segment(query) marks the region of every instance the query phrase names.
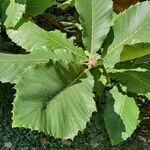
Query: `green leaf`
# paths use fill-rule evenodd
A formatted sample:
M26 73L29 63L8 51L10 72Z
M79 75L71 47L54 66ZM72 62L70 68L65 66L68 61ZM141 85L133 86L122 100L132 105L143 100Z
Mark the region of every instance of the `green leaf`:
M120 57L120 62L121 62L133 59L144 56L150 54L150 44L148 43L138 43L140 44L130 45L125 45Z
M69 138L73 138L77 133L80 129L82 131L86 127L86 123L89 121L93 111L96 111L96 107L93 98L94 94L92 93L94 82L92 75L86 70L85 71L83 67L73 63L66 66L59 62L53 63L51 61L51 64L47 65L40 64L33 67L29 67L20 77L16 85L17 94L14 102L13 117L13 127L23 127L41 131L48 133L58 138L68 139Z
M150 100L150 93L147 93L145 96Z
M35 16L42 13L49 7L55 4L56 4L56 0L43 0L45 1L41 0L27 0L27 2L26 13L32 16Z
M73 57L72 53L68 52L65 50L56 50L55 53L50 49L47 49L47 47L43 47L39 50L36 50L32 53L24 55L18 54L20 55L8 54L4 53L0 53L0 81L5 82L12 82L14 83L19 74L21 74L24 70L25 69L30 66L33 65L40 63L46 63L50 60L48 59L59 60L63 60L67 62L70 62L74 60L74 55Z
M118 92L117 88L115 87L114 87L107 96L107 101L104 113L104 118L107 130L111 140L112 144L114 145L118 144L123 141L130 137L133 132L136 128L138 124L139 112L139 110L133 98L129 98L129 97Z
M149 79L150 75L150 71L145 71L141 72L137 71L125 71L121 73L120 72L116 73L113 73L111 74L112 78L118 81L123 85L127 87L127 91L128 91L140 94L145 94L150 92L150 81Z
M113 5L111 0L76 0L75 3L76 8L80 16L80 20L83 27L83 41L85 46L88 51L92 54L96 53L100 48L110 29L110 27L112 23L112 9Z
M6 28L10 28L15 26L22 17L22 15L25 11L26 4L26 0L10 0L10 2L6 10L6 16L7 16L5 21L4 24L6 27Z
M121 14L119 15L114 23L113 29L114 31L114 40L110 47L109 46L107 54L104 59L104 63L105 67L109 67L112 68L116 63L120 61L120 57L121 53L123 50L123 46L126 45L130 45L138 43L149 43L150 41L150 33L149 35L150 29L150 2L148 1L140 3L131 7L127 10Z
M68 1L63 2L65 3L59 4L59 7L63 10L64 10L68 7L73 7L75 3L75 0L66 0Z
M76 55L79 59L84 59L85 57L85 56L82 49L74 46L73 44L73 40L71 39L67 39L65 34L64 34L59 31L54 31L48 32L39 27L35 24L29 21L19 27L18 30L9 29L7 32L9 36L12 40L14 42L23 48L29 51L33 51L33 50L41 48L43 46L49 47L53 50L60 49L64 49L69 51Z

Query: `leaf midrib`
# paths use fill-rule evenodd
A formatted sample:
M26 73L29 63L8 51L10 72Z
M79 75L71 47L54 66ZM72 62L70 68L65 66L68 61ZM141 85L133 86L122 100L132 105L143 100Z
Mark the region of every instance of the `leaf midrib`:
M81 79L79 78L83 76L82 75L88 71L89 71L89 67L88 69L83 70L82 74L81 72L80 75L76 76L78 77L76 78L67 86L59 92L52 98L45 103L42 107L43 107L47 106L50 102L56 99L56 97L57 97L63 93L63 92L67 91L69 87L73 85L78 79Z
M94 19L93 14L93 1L90 2L92 2L91 7L92 11L91 9L91 17L92 17L91 21L92 19L91 24L91 38L92 38L91 40L90 51L91 56L93 52L93 44L94 36L93 38L94 34L94 33L93 29L94 31L93 26L93 17Z
M124 43L138 32L142 29L145 24L141 27L137 29L139 30L137 30L131 34L124 40L121 42L116 46L110 50L108 51L107 55L111 53Z
M143 29L143 27L147 24L146 20L144 24L142 25L144 26L139 27L136 31L131 34L126 38L124 38L126 39L121 42L116 46L110 50L108 51L107 55L113 52L113 51L124 43L133 36L137 33L142 29ZM134 42L134 44L135 44L135 43ZM123 44L123 46L124 46L124 45Z

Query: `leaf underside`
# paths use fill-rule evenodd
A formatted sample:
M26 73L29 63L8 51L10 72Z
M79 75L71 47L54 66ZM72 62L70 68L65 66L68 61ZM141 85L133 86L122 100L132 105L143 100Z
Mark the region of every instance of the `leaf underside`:
M86 126L86 123L89 121L93 111L96 111L95 101L94 103L93 96L94 96L92 92L94 84L93 78L90 73L85 71L82 67L78 65L73 63L67 66L57 62L58 63L46 65L40 64L33 67L28 68L20 77L17 83L16 88L17 92L16 97L14 102L13 113L13 127L24 127L45 132L50 134L58 138L66 139L70 138L72 139L76 135L79 130L83 130Z
M37 49L39 49L43 46L49 47L53 50L60 49L64 49L69 51L73 53L78 58L83 60L85 57L82 49L74 46L73 41L72 39L67 39L65 34L64 34L59 31L52 31L48 32L39 27L35 24L33 22L27 21L29 22L26 22L22 25L16 30L11 29L7 30L7 32L9 36L12 40L15 43L28 51L33 51Z
M54 51L49 48L45 47L40 47L42 48L38 49L31 53L30 54L22 55L21 54L17 55L12 54L0 53L0 81L4 82L12 82L14 83L17 78L19 74L21 74L24 70L25 69L30 66L33 65L40 63L46 63L50 60L48 59L55 60L62 60L66 62L67 63L75 60L74 57L74 55L72 53L65 50L59 49Z

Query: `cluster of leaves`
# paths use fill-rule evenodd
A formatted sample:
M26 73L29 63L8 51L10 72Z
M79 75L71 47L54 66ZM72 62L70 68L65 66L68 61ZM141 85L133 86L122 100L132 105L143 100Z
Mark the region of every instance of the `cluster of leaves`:
M52 149L71 150L80 149L78 150L94 149L109 150L113 149L117 150L124 149L134 149L144 149L149 148L148 138L149 136L149 131L146 129L149 129L149 121L145 118L148 118L149 114L149 106L147 107L149 101L143 103L140 107L141 113L146 120L142 120L138 129L127 141L120 144L112 147L108 138L104 123L103 116L100 111L93 114L89 124L88 122L86 129L82 132L79 132L77 136L75 137L73 141L70 140L64 141L60 139L55 139L53 136L36 131L31 131L30 129L18 128L13 128L11 127L12 121L12 112L11 114L12 108L12 104L14 97L15 90L12 90L12 85L8 83L5 83L1 84L0 82L0 93L1 111L1 117L2 122L0 125L0 131L1 129L0 136L0 145L1 149L5 149L10 147L10 149L38 149L36 150L43 149Z
M28 129L20 128L22 129L15 128L11 128L11 114L12 106L11 104L13 101L15 90L12 90L12 86L9 86L11 85L7 83L5 84L1 84L0 82L0 89L3 93L0 92L0 99L2 102L2 112L3 112L1 116L3 116L2 120L3 120L1 124L0 123L0 128L1 132L0 133L0 148L3 149L26 149L24 150L34 149L39 150L39 149L43 150L52 149L70 150L79 149L84 149L82 150L98 148L105 149L110 149L111 146L104 128L104 123L101 121L103 120L102 115L98 115L98 113L94 114L92 120L91 118L90 124L89 122L85 131L84 129L84 133L80 133L75 137L73 141L69 140L65 141L63 141L60 139L56 139L48 134L46 135L43 133L39 133L36 131L32 131ZM96 122L102 122L100 126L95 124L97 124ZM97 120L95 119L96 117L97 115Z
M29 53L16 55L12 54L0 53L0 79L3 83L7 82L16 83L15 88L17 91L13 105L13 127L23 127L41 131L48 133L58 138L67 139L73 139L79 130L83 131L93 112L97 111L96 103L103 99L105 101L104 118L106 127L111 140L112 144L117 144L128 138L136 128L139 122L139 110L135 100L144 96L146 100L150 99L150 82L149 78L150 74L149 58L150 50L150 2L146 2L138 3L122 13L118 15L114 15L113 8L113 2L110 0L75 0L73 3L79 15L80 22L82 27L82 38L84 46L80 47L75 46L72 38L67 39L65 34L57 30L48 32L38 26L32 21L30 16L35 16L42 13L45 9L53 5L57 5L56 0L45 0L42 4L40 0L29 0L25 1L15 0L2 0L1 22L6 28L7 33L10 39L15 43L25 49Z

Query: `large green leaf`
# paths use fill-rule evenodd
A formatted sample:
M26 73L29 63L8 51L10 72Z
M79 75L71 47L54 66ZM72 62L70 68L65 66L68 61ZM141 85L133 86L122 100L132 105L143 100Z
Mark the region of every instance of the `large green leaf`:
M123 85L127 87L127 91L128 91L140 94L145 94L150 92L150 71L146 70L148 71L139 72L141 71L124 71L121 73L122 72L114 73L111 74L112 78L118 81Z
M9 36L12 40L14 42L23 48L29 51L34 51L32 50L38 49L43 46L45 46L49 47L53 50L60 49L65 49L72 52L74 54L79 58L83 59L85 57L82 49L74 46L73 44L73 40L71 39L67 39L65 34L64 34L59 31L54 31L48 32L39 27L35 24L29 21L19 27L18 30L9 29L7 32Z
M18 54L20 55L8 54L4 53L0 53L0 81L5 82L15 82L15 80L19 74L21 74L24 70L26 68L32 65L34 65L40 63L45 63L49 61L49 59L58 60L63 60L67 62L70 62L74 60L73 54L65 50L56 50L55 53L50 49L47 49L47 47L43 47L39 50L35 50L33 53L24 55Z
M43 0L45 1L41 0L27 0L27 2L26 13L30 15L35 16L44 12L45 10L46 9L51 6L55 4L56 4L56 0Z
M93 90L94 82L92 75L87 71L85 71L83 67L73 63L67 66L62 63L57 63L59 62L53 63L51 61L51 64L47 65L40 64L33 67L28 68L20 77L16 85L16 91L17 89L16 97L14 102L13 117L13 127L24 127L45 132L50 134L58 138L64 138L62 139L73 138L77 134L78 130L82 130L86 127L86 123L89 121L93 111L96 111L95 103L93 99L93 95L92 90Z
M110 137L111 141L113 145L118 144L123 141L130 137L133 132L136 128L138 124L139 110L133 98L129 98L129 97L118 92L117 88L115 87L114 87L107 96L107 101L104 113L104 118L107 130Z
M10 0L10 2L7 8L5 14L6 12L5 16L6 14L6 19L4 23L4 25L7 27L5 28L10 28L15 26L22 17L22 15L25 11L26 4L26 0Z
M120 58L120 62L121 62L133 59L144 56L150 54L150 44L146 43L141 43L139 44L132 45L130 46L128 45L124 46L124 48L121 54Z
M120 55L123 50L123 46L126 45L130 45L138 43L149 43L150 41L150 2L148 1L140 3L131 7L127 10L121 14L119 15L114 23L113 29L114 31L114 40L110 47L109 46L107 54L104 59L104 63L106 67L110 67L112 68L116 63L120 61Z
M76 0L75 3L75 5L80 16L81 23L83 27L83 41L85 46L88 51L92 54L98 51L100 48L110 29L110 28L112 21L112 9L113 5L111 0Z

